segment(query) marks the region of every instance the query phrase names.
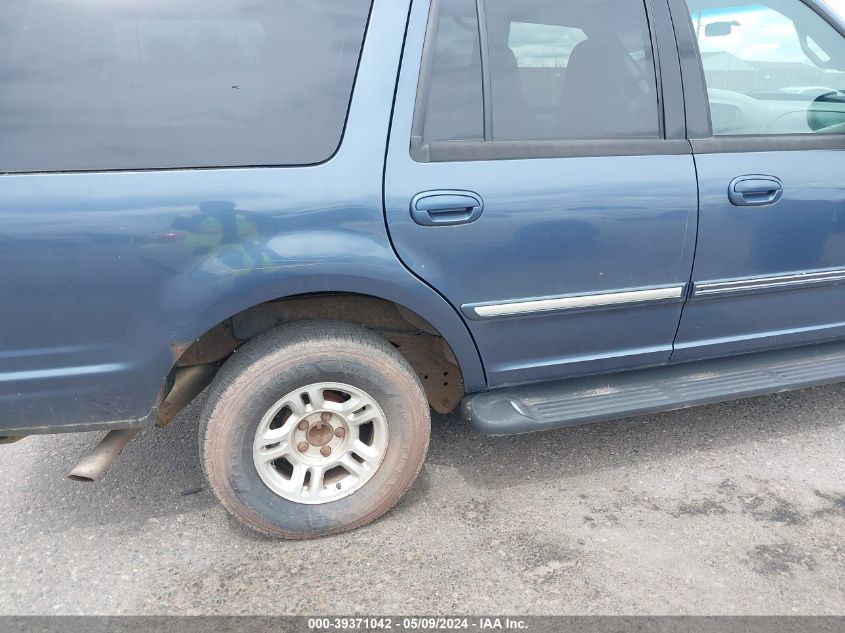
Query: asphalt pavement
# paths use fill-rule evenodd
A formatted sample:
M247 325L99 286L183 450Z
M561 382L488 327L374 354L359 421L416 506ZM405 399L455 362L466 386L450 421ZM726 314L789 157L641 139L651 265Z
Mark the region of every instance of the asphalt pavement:
M99 439L99 434L32 437L0 449L0 614L845 614L845 384L610 423L519 437L489 438L474 434L459 416L435 417L430 456L416 484L397 507L373 525L340 536L309 542L279 542L251 533L230 518L205 486L197 455L198 405L191 406L167 430L146 432L134 440L101 482L81 485L64 479L67 470Z

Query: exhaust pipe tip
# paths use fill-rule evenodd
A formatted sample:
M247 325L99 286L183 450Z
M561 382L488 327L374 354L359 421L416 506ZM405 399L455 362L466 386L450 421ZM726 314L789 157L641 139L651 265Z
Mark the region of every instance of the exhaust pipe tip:
M73 481L91 483L99 480L123 450L128 442L139 433L141 429L125 429L112 431L106 434L94 449L85 457L68 474L68 478Z
M73 481L85 483L92 483L98 480L87 475L76 474L75 469L72 471L67 475L67 478Z

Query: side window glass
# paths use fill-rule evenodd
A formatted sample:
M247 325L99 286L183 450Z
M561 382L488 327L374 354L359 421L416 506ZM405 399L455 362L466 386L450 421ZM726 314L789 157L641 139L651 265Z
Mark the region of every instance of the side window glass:
M439 9L430 22L416 115L415 142L484 141L484 100L481 58L485 54L490 74L489 97L493 124L486 141L558 141L592 139L655 139L661 136L655 68L645 4L635 0L484 0L486 41L480 46L475 0L439 0Z
M519 73L520 89L537 117L553 124L562 92L564 73L569 59L575 47L588 38L581 29L562 26L516 22L511 22L510 27L508 46L513 52Z
M341 141L372 0L154 0L132 1L6 0L0 18L0 172L60 171L314 164L331 158Z
M416 106L425 108L422 136L425 141L470 140L480 140L484 139L481 62L475 0L441 0L429 46L434 45L425 103Z
M644 4L635 0L522 0L486 0L488 43L491 74L493 128L493 140L551 140L655 138L660 134L656 81L649 29Z
M687 0L698 39L709 98L714 136L845 133L845 38L809 7L798 0L782 0L725 6L712 0Z

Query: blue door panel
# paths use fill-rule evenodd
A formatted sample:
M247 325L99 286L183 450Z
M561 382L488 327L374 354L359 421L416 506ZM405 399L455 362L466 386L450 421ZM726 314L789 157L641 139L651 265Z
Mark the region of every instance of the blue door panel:
M684 311L672 361L682 361L823 340L845 335L845 158L845 152L836 150L696 154L700 185L701 207L692 296ZM774 176L783 182L783 195L776 203L759 206L737 206L729 200L729 184L738 177L748 174Z
M466 314L471 305L620 292L657 287L679 287L677 300L657 305L634 305L553 311L528 317L502 317L467 321L484 359L491 387L659 363L668 360L681 309L682 290L689 280L695 239L696 181L691 155L572 158L538 160L416 164L409 158L406 143L392 145L388 168L386 204L391 235L401 260ZM409 206L416 193L438 189L462 189L477 193L484 202L484 213L475 223L459 226L421 226L413 220Z
M629 307L579 313L507 319L495 322L473 322L470 327L482 352L492 387L583 375L614 372L632 368L664 364L668 360L671 349L672 337L680 316L680 304Z
M718 299L690 300L685 309L679 339L682 335L692 340L676 342L672 361L681 361L722 356L779 347L785 347L845 337L845 286L840 286L810 288L785 292L781 291Z
M578 156L546 158L417 162L411 156L412 127L429 5L416 2L412 7L389 142L385 180L385 209L388 228L397 254L413 273L434 288L463 314L481 354L490 388L664 363L669 360L691 272L697 226L697 185L694 162L687 142L678 139L638 144L637 155ZM666 111L678 106L679 97L670 98L664 91ZM672 70L668 56L660 61L668 78Z

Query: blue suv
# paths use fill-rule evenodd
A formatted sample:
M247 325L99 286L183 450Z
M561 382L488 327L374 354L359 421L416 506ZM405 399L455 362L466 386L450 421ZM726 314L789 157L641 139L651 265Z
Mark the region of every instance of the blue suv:
M211 488L226 508L248 526L275 537L304 538L336 533L373 521L395 504L416 478L428 448L431 409L443 415L459 408L477 430L490 434L531 432L845 380L845 22L819 0L160 0L95 3L79 0L7 0L0 21L0 219L0 442L36 434L100 430L109 432L69 476L95 481L139 430L167 425L186 404L208 387L200 428L202 461Z

